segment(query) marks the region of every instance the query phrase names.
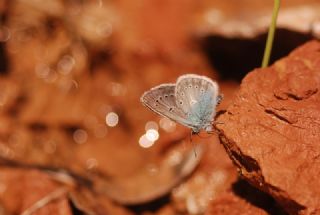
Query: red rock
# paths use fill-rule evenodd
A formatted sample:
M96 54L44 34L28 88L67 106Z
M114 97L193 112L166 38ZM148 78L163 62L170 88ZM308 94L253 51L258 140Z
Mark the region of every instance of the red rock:
M38 170L29 168L13 168L0 166L0 194L1 210L2 214L41 215L54 214L61 215L59 214L68 215L73 214L72 209L75 208L84 214L89 214L102 215L106 214L129 215L133 215L130 211L116 204L104 195L99 194L82 186L72 187L58 182L57 178L52 174Z
M133 213L126 209L116 204L104 195L99 194L95 192L93 192L89 190L84 187L79 187L71 192L70 193L70 199L74 207L85 214L102 215L106 214L125 215L133 215Z
M206 211L205 215L217 215L221 214L236 215L247 215L255 214L263 215L261 214L282 215L287 215L271 197L265 193L255 188L249 184L245 181L240 179L241 180L236 181L229 190L215 197L210 203Z
M277 62L272 66L266 69L257 69L247 75L242 82L240 90L234 101L218 119L222 124L217 125L222 142L231 158L238 167L244 178L256 187L272 195L289 214L320 214L320 182L319 178L320 174L320 95L319 91L320 81L320 42L312 41L295 50L287 57Z
M237 180L237 174L236 170L222 146L219 143L218 136L213 136L209 138L202 138L194 136L193 140L198 144L202 141L205 147L205 153L198 168L190 178L173 190L172 195L172 202L177 212L183 214L185 213L190 214L203 214L207 209L209 202L217 198L223 193L231 188L232 184Z
M71 208L68 202L67 193L63 191L63 187L54 181L46 174L36 170L27 171L19 168L7 168L1 167L0 180L1 187L0 200L3 210L9 214L33 214L37 215L52 214L62 215L63 214L68 215L72 214ZM50 198L47 203L39 204L39 201L46 198ZM51 196L53 193L55 197Z
M269 214L262 209L261 209L252 205L243 199L231 192L227 192L219 197L219 198L211 203L205 215L226 215L224 214L233 215L265 215Z

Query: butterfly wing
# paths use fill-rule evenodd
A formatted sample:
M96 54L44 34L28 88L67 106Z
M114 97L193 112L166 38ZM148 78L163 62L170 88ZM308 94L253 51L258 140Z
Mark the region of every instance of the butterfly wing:
M183 110L184 113L188 114L187 120L188 119L196 126L198 130L205 127L210 126L214 116L215 116L215 108L218 102L218 86L216 82L214 82L208 78L203 76L188 74L189 75L184 75L178 78L175 90L176 102L178 107Z
M143 94L140 99L143 104L150 109L158 114L162 116L164 116L172 120L188 127L193 128L192 123L187 119L187 115L176 105L175 92L175 84L163 84L151 89Z

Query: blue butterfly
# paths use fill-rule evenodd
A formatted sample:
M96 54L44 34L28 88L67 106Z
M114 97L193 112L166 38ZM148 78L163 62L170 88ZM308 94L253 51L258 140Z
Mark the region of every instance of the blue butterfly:
M176 84L163 84L155 87L144 93L141 98L141 102L148 108L157 113L192 129L192 133L197 134L202 129L209 133L213 132L213 123L216 112L216 106L222 101L222 96L218 94L218 84L207 77L192 74L188 74L179 77Z

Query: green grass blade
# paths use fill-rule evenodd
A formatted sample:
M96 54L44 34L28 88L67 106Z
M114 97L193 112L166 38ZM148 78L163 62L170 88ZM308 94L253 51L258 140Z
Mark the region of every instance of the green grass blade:
M264 68L268 66L272 49L272 48L274 37L276 26L277 19L280 6L280 0L275 0L274 2L274 6L273 10L271 23L269 28L267 40L264 53L262 64L262 68Z

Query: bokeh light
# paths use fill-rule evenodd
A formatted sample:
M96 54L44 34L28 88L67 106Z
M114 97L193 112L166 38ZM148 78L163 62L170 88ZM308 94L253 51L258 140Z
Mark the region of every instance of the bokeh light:
M98 162L96 158L90 158L86 160L86 168L89 170L96 168L98 166Z
M106 116L106 124L110 127L114 127L118 124L119 120L119 116L114 112L109 112Z
M95 125L94 132L95 137L100 138L102 138L106 136L108 131L106 125L104 124L98 124L96 127Z
M159 123L161 128L167 132L171 132L175 131L176 127L176 123L167 118L163 117L165 118L160 119Z
M73 137L74 141L78 144L82 144L86 142L88 137L88 135L86 131L82 129L78 129L73 133Z
M111 95L114 96L124 96L126 93L126 87L119 83L113 82L111 84Z
M146 136L145 134L141 136L139 140L139 145L144 148L148 148L152 146L154 143L154 141L149 140Z
M68 55L64 55L58 63L58 65L57 65L59 73L61 73L63 75L68 75L72 70L75 64L75 60L72 56Z
M49 76L51 68L50 70L50 67L46 64L41 63L37 65L35 69L35 71L36 75L40 78L47 78Z
M145 135L146 137L149 141L153 141L153 142L157 140L158 140L159 136L159 134L157 130L153 129L149 129L149 131L148 129Z
M159 128L158 124L154 121L148 121L145 125L145 131L148 131L150 129L158 130Z

